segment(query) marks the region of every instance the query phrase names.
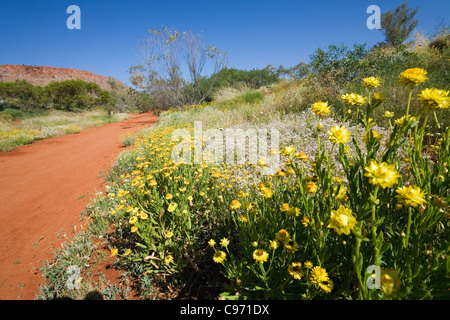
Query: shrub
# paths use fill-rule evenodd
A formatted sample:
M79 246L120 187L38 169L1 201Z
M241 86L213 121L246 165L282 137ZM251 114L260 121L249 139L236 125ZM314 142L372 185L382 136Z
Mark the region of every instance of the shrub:
M135 134L129 133L124 133L120 138L120 140L124 147L132 146L135 142Z
M83 129L79 126L74 124L69 124L71 125L68 125L63 128L63 132L66 134L77 134L81 132L82 130Z

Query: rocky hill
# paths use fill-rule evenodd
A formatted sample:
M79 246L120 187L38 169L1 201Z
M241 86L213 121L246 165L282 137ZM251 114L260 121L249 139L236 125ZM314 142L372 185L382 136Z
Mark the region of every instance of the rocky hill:
M111 90L111 86L108 82L108 77L95 74L91 72L82 70L65 68L59 68L43 66L8 65L0 65L0 82L12 82L16 80L25 80L34 85L44 86L53 81L60 81L78 79L88 82L92 82L97 84L104 90ZM116 80L119 87L125 87L121 81Z

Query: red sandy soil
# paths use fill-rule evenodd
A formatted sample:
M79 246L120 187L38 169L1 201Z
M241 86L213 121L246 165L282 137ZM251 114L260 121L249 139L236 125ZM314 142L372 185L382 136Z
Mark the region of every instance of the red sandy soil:
M45 282L39 268L47 260L51 260L55 251L65 240L60 236L66 234L69 238L81 230L80 214L97 191L104 190L104 181L100 176L111 167L119 153L124 150L119 138L125 132L135 132L139 129L155 124L158 118L151 114L132 114L130 119L119 123L113 123L87 130L75 135L69 135L43 140L9 152L0 152L0 300L31 300L36 298L39 284Z

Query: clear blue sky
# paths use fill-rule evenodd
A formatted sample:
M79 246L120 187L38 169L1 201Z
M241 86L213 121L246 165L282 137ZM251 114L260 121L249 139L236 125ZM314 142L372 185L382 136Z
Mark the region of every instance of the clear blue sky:
M0 0L0 64L19 64L81 69L127 81L129 67L140 63L138 47L138 42L146 36L149 29L158 29L162 26L172 27L181 31L203 32L206 44L213 44L220 49L229 52L229 67L244 69L263 68L268 65L291 67L302 61L307 62L316 48L334 44L366 43L370 46L384 39L380 31L367 29L366 22L369 16L365 11L370 4L378 5L382 12L394 9L405 1L389 0L311 1L289 0L131 0L70 0L46 0L40 1ZM426 1L407 1L410 8L420 7L416 17L419 21L418 30L429 34L433 33L439 20L449 24L450 0L430 0ZM73 4L81 7L81 30L69 30L65 25L70 15L66 13L67 7Z

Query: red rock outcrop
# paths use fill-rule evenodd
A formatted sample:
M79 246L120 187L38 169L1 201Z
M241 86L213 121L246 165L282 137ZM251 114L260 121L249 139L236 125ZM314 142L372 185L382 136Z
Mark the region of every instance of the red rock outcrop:
M92 82L97 84L104 90L111 90L111 86L108 82L108 77L95 74L91 72L82 70L66 68L59 68L43 66L8 65L0 65L0 82L12 82L16 80L25 80L33 85L44 86L53 81L62 81L66 80L79 79L86 82ZM123 82L116 80L119 87L124 87Z

